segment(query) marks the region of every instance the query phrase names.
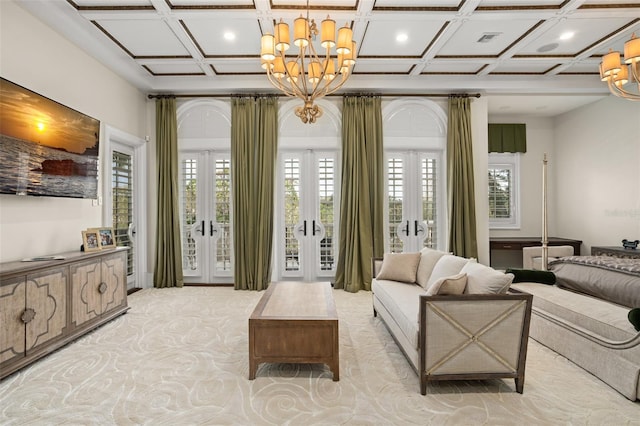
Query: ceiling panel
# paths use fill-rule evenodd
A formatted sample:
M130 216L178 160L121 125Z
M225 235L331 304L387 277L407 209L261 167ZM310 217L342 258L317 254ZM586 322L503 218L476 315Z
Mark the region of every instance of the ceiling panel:
M556 8L563 4L565 0L534 0L536 1L528 0L482 0L478 6L479 7L498 7L502 8L517 7L530 7L534 6L538 7L543 6Z
M564 54L575 55L596 42L603 39L609 34L628 24L630 20L625 18L610 18L603 22L598 19L572 19L562 20L534 41L524 46L518 53L523 55L550 54ZM564 35L571 35L570 38L563 40ZM551 46L558 46L554 49L550 49Z
M471 55L476 56L481 55L496 56L516 41L528 30L538 23L538 19L487 20L465 21L438 53L439 56L444 55ZM495 34L494 38L487 42L483 43L477 41L488 34Z
M186 19L183 21L186 28L200 47L205 55L225 56L248 55L259 55L261 33L258 21L255 19L233 19L233 15L229 13L218 12L215 19Z
M194 6L222 6L220 5L229 6L254 6L254 0L226 0L222 1L208 0L165 0L171 6L177 7Z
M102 7L106 6L110 7L129 6L152 6L151 0L71 0L71 2L79 6L86 7Z
M201 67L196 64L192 63L178 63L174 64L166 63L161 64L147 64L146 66L153 74L158 75L166 74L173 75L184 75L197 74L202 75L204 73Z
M240 74L255 73L264 74L265 71L263 70L258 62L254 60L236 60L232 61L215 61L211 62L211 63L215 69L216 73L223 74Z
M175 35L164 21L156 20L136 20L116 21L110 20L97 22L107 33L125 48L134 56L178 56L189 55L188 51Z
M436 35L444 23L440 21L435 21L415 20L411 21L389 20L378 20L369 23L366 33L358 54L360 56L387 56L394 57L405 56L420 57ZM398 37L406 37L406 39L398 40Z
M404 8L429 7L437 7L456 8L463 2L460 0L435 0L431 1L417 0L376 0L374 7L385 7Z
M502 63L495 67L491 72L492 74L501 73L528 73L541 74L545 72L551 68L557 65L557 63L551 62L544 62L536 61L534 64L529 61L511 61L506 63Z
M364 59L357 62L354 68L354 73L401 73L405 74L409 73L412 67L414 66L413 63L409 63L398 61L371 61Z
M472 73L477 73L485 64L457 61L436 61L428 63L422 72L425 73L461 73L465 74Z

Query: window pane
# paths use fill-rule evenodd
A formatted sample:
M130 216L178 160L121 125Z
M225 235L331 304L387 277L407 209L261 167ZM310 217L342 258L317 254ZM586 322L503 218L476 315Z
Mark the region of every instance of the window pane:
M294 234L295 226L300 221L300 176L299 159L285 159L284 164L284 177L285 225L285 271L300 271L299 256L299 243Z
M182 176L183 178L181 187L183 195L182 202L183 256L183 268L190 270L197 270L198 260L198 254L196 248L195 236L197 196L197 159L186 159L182 161Z
M390 252L399 253L403 251L403 243L397 234L397 228L403 217L403 184L403 160L398 158L390 158L388 161L388 189L389 233L389 246Z
M219 234L216 243L216 269L219 271L231 271L231 246L230 223L230 159L218 159L215 163L215 186L216 190L215 199L215 209L216 221L219 226Z
M128 234L129 226L133 220L133 208L132 204L133 194L132 159L131 155L113 151L112 164L112 182L113 226L117 245L129 247L128 254L128 267L127 275L132 275L134 271L134 264L133 260L134 252L134 248Z
M334 160L331 158L320 158L318 161L318 170L319 180L318 184L319 204L319 219L324 226L325 232L324 237L320 242L320 271L329 271L333 270L334 258L334 169Z
M489 217L492 219L506 219L511 218L512 214L511 209L511 200L512 178L511 169L507 168L493 168L489 170L488 178L489 180Z
M421 176L422 198L422 217L427 225L427 234L423 244L424 247L437 248L437 230L436 226L437 220L436 197L437 183L437 177L436 160L432 158L424 158L421 162Z

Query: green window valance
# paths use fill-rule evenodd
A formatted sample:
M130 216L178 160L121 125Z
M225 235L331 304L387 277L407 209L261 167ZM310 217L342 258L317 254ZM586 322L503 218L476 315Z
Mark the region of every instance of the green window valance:
M526 124L496 124L490 123L488 126L488 152L495 152L502 153L506 152L511 153L526 153Z

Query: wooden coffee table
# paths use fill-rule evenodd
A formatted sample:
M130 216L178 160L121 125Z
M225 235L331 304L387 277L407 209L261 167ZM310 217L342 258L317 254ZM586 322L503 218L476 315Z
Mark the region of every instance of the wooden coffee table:
M269 287L257 305L249 319L249 380L254 379L258 365L263 362L276 363L323 363L328 365L333 374L333 381L339 381L339 350L338 319L330 283L326 282L305 283L301 282L273 282Z

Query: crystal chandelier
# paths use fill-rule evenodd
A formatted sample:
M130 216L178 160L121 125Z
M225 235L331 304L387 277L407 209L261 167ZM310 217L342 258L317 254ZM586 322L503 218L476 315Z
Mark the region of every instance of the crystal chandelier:
M600 76L602 81L606 81L611 92L615 95L629 100L640 101L640 39L633 34L630 40L625 43L624 48L624 63L622 63L620 52L611 50L605 55L604 55L600 64ZM624 86L631 81L635 81L637 87L636 91L627 90Z
M286 52L290 47L290 38L289 25L281 21L274 26L274 34L264 34L261 39L261 63L271 84L287 96L301 98L304 102L304 106L296 108L295 113L305 123L314 123L322 114L321 108L313 103L316 99L335 92L344 85L351 73L356 57L356 44L352 39L352 30L346 25L338 30L336 39L336 23L328 17L321 22L320 32L313 18L309 20L309 1L307 0L306 17L301 16L294 20L294 30L293 43L298 49L297 57L287 56ZM313 42L320 34L320 46L325 51L324 55L319 55ZM331 52L335 46L335 53Z

